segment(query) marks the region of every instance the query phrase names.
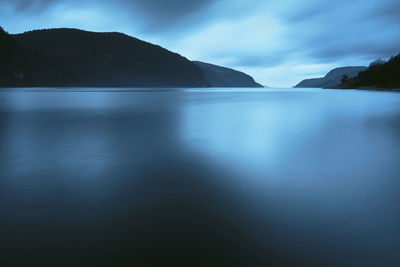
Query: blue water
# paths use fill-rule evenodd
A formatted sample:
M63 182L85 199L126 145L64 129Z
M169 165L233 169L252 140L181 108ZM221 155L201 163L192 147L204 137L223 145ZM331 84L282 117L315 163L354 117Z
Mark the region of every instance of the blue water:
M386 92L322 90L318 89L174 89L164 90L134 89L0 89L0 266L9 266L238 266L400 266L400 94Z

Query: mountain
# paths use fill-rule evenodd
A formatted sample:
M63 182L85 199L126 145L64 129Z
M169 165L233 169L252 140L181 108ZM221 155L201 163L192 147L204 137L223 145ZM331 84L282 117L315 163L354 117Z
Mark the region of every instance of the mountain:
M231 69L211 64L198 61L194 61L195 64L202 69L205 75L206 80L209 82L212 87L263 87L263 86L255 82L252 77L244 73Z
M24 73L27 73L27 57L23 48L17 43L15 39L8 34L0 26L0 83L8 84L16 80L20 80L24 79Z
M340 84L342 79L344 75L346 75L350 78L357 76L360 72L367 69L367 67L359 66L350 67L346 67L338 68L330 71L325 77L321 78L317 78L304 80L295 86L295 88L332 88Z
M29 31L21 34L9 35L0 26L0 87L206 87L217 86L248 87L258 86L251 77L240 72L204 63L192 62L180 55L169 51L159 46L117 32L99 33L67 28Z
M29 86L83 86L132 87L149 86L156 87L160 86L171 87L179 86L188 87L203 87L209 85L201 69L184 57L160 47L120 33L98 33L72 29L53 29L49 30L40 30L9 36L14 39L18 46L24 48L26 63L18 71L23 74L17 77L12 77L6 81L2 81L2 85Z
M398 56L393 57L387 62L380 62L369 65L371 66L366 70L359 73L356 77L349 79L344 79L342 83L335 88L347 89L366 88L375 89L379 88L388 89L396 89L400 88L400 54L396 55Z

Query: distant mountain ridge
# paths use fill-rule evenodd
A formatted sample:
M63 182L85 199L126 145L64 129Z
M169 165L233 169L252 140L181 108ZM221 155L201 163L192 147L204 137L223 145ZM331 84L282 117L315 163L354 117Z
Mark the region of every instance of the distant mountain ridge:
M400 54L396 55L386 62L382 61L376 61L371 64L369 68L364 71L360 72L357 76L350 79L344 79L342 83L335 88L344 89L400 89Z
M9 35L0 26L0 87L151 87L212 87L211 83L206 76L206 71L209 78L224 80L225 76L220 78L216 77L181 55L169 51L163 48L124 34L115 32L105 33L99 33L67 28L29 31L22 34ZM231 77L238 83L243 84L241 80L246 78L241 73L231 70L236 74ZM231 82L232 86L237 84Z
M360 72L365 70L368 68L364 66L351 66L349 67L343 67L334 69L329 72L325 77L321 78L308 79L304 80L295 86L295 88L332 88L340 84L342 79L344 75L346 75L350 78L357 76Z
M244 73L231 69L199 61L192 61L202 69L208 82L210 83L211 87L264 87L260 84L256 83L252 77Z

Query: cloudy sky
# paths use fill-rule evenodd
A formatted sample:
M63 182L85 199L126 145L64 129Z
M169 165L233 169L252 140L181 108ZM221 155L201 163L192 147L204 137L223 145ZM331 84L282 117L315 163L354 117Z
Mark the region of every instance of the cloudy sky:
M400 52L400 0L225 0L53 0L0 0L0 25L11 33L17 33L32 29L62 27L71 27L95 31L119 31L158 44L183 55L192 60L199 60L234 68L244 71L253 76L258 82L271 86L283 87L292 86L304 78L322 76L332 68L348 65L365 65L378 58L387 58Z

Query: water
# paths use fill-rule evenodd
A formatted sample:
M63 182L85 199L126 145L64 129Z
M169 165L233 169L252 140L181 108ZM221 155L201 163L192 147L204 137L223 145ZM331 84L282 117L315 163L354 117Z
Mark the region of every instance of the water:
M400 266L400 94L383 92L320 90L179 89L173 90L51 89L2 89L0 95L0 266L77 266L133 266L225 266Z

